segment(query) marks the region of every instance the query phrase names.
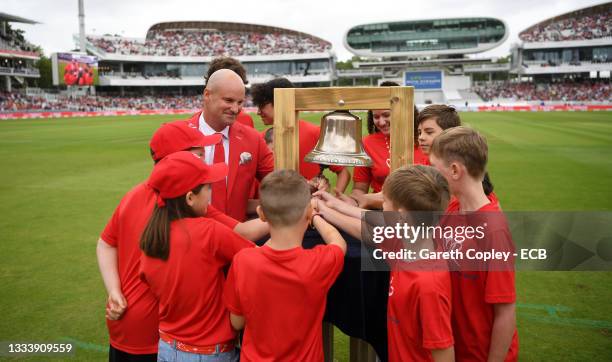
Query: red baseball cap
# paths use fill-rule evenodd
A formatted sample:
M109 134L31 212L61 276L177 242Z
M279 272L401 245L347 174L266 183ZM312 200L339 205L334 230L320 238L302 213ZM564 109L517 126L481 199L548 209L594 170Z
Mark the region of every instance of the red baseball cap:
M154 166L153 170L147 182L158 194L158 206L163 207L165 204L164 199L172 199L186 194L197 186L203 184L208 184L223 180L228 175L228 166L224 163L218 163L211 165L206 165L200 158L188 151L179 151L171 154L164 158Z
M164 124L156 131L151 139L150 144L153 159L157 161L175 152L187 150L193 147L203 147L216 144L221 141L221 134L215 134L208 136L203 135L196 127L191 125L186 121L176 121Z

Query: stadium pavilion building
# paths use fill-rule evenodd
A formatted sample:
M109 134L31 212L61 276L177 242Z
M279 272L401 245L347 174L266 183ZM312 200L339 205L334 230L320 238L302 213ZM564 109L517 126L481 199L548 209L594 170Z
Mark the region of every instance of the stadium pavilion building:
M507 63L494 63L492 58L469 58L468 54L480 53L495 48L504 42L508 36L508 28L504 21L492 18L454 18L450 19L416 20L358 25L349 29L344 36L345 47L354 54L368 60L353 63L355 69L338 71L339 84L346 83L348 78L355 84L359 83L359 78L369 80L370 84L387 80L392 80L405 85L413 85L415 89L415 102L420 104L427 103L455 103L469 101L482 101L479 97L470 90L474 74L483 73L507 72L511 67Z
M202 91L203 77L211 60L222 55L235 57L243 63L247 70L249 84L261 83L276 77L286 77L299 86L312 86L329 85L333 82L335 74L335 59L330 42L309 34L276 27L239 23L204 21L179 21L158 23L150 27L145 39L121 37L116 35L95 36L88 34L86 44L87 52L99 58L99 85L96 90L107 93L122 93L157 94L161 93L198 94ZM73 38L78 42L78 34Z
M15 81L17 86L27 86L28 80L32 80L40 78L40 73L38 69L34 67L34 63L41 58L35 46L31 44L23 37L23 33L10 27L11 22L18 23L33 24L37 24L36 21L4 13L0 13L0 76L4 78L1 87L4 91L11 92Z
M521 43L512 48L512 72L529 79L537 83L557 81L568 79L609 79L612 68L612 10L612 2L581 9L550 18L531 26L519 33Z
M498 72L507 73L510 68L510 63L496 63L490 58L472 58L467 54L477 54L494 48L502 44L508 38L508 27L503 20L485 17L472 17L470 18L457 18L403 21L357 25L349 29L344 36L345 47L354 54L368 60L353 63L354 69L338 71L339 84L365 84L372 84L385 80L393 80L402 84L415 86L415 103L447 103L482 100L470 90L474 75L480 73L491 75Z

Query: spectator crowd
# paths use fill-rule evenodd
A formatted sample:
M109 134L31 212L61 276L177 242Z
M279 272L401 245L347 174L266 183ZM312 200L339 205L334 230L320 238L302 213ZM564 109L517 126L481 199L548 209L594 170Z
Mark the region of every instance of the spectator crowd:
M106 53L115 53L127 55L173 56L231 56L314 53L327 51L331 48L331 44L311 37L290 34L229 31L194 31L176 30L174 31L151 31L145 41L138 40L115 36L96 37L88 36L88 41Z
M182 109L195 109L201 106L201 95L180 96L176 95L144 96L122 96L104 95L71 97L62 95L24 95L20 93L0 92L0 112L29 111L47 111L54 110L77 111L132 110L159 110ZM597 102L609 102L612 95L612 85L607 81L566 81L545 84L502 82L482 84L471 88L476 93L486 102L494 100L529 101ZM248 98L247 105L252 104Z
M14 93L0 92L0 111L6 112L23 111L63 110L70 111L94 111L117 110L150 110L173 109L195 109L201 106L201 96L148 96L138 97L104 96L82 96L78 97L60 96L39 96L23 95L19 93Z
M612 87L609 81L584 81L580 82L568 81L563 82L542 84L526 83L513 83L509 82L491 83L483 85L475 86L471 89L478 94L485 101L490 101L496 99L510 99L514 101L562 101L566 102L599 101L610 101Z
M612 10L608 9L607 11L597 14L591 14L553 21L545 25L536 26L529 30L519 34L519 38L526 42L560 41L575 40L584 40L608 37L612 36Z

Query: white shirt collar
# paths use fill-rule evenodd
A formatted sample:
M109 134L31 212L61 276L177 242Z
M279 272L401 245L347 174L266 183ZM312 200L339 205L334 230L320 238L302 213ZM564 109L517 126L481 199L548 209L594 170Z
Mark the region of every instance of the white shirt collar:
M205 120L203 116L203 111L200 115L199 120L199 129L204 135L209 136L213 134L217 133ZM226 126L224 129L219 132L217 132L223 135L224 139L228 139L229 137L229 126Z

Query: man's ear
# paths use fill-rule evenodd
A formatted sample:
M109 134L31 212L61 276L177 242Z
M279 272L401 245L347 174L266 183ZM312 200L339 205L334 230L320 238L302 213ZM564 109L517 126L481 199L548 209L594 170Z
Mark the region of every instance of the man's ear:
M265 215L261 206L262 205L258 205L256 208L256 212L258 216L263 222L267 222L267 219Z
M205 89L204 87L203 94L203 100L209 98L211 93L209 89L206 87Z

